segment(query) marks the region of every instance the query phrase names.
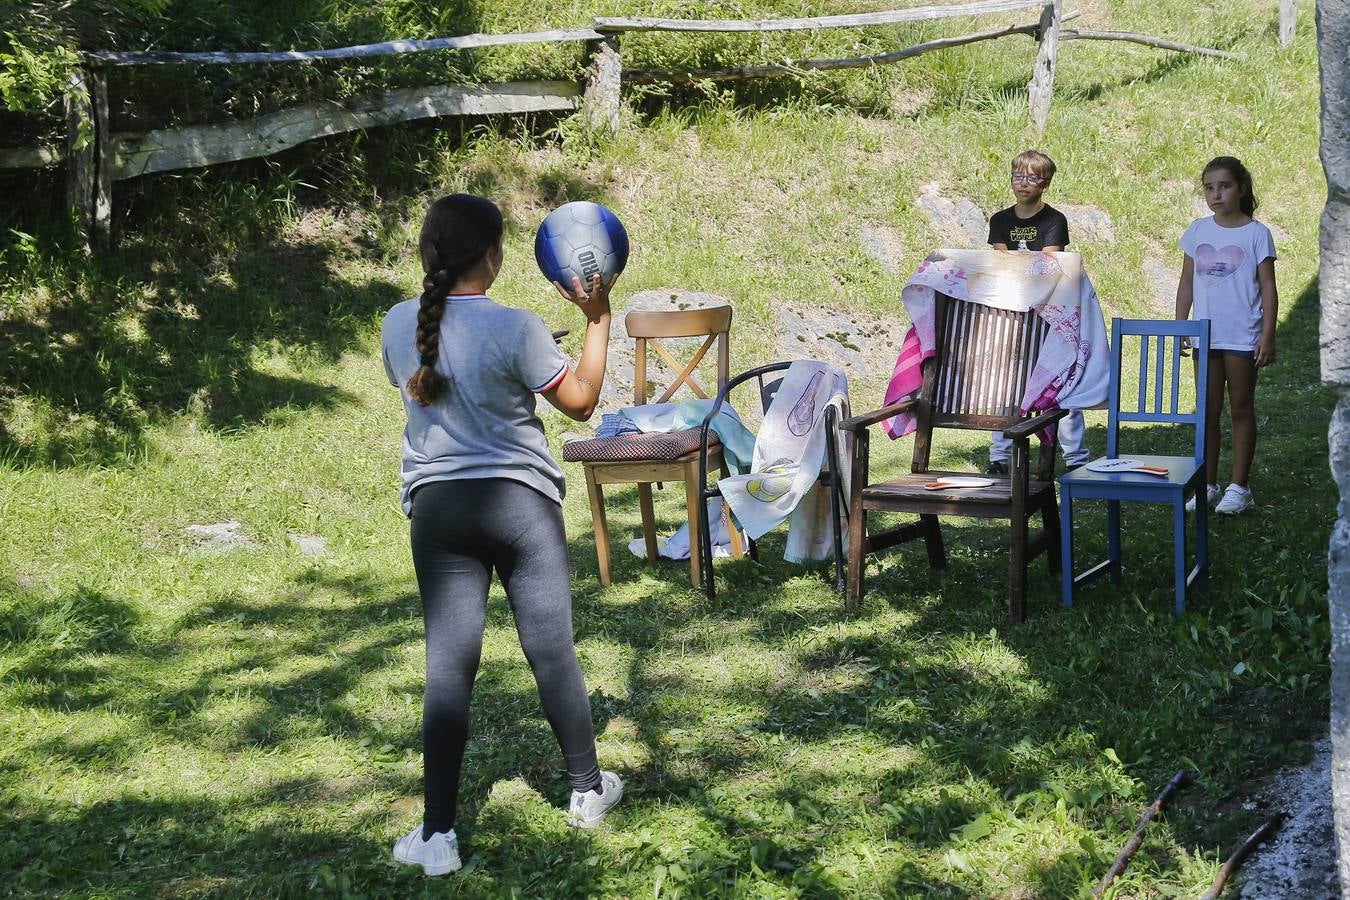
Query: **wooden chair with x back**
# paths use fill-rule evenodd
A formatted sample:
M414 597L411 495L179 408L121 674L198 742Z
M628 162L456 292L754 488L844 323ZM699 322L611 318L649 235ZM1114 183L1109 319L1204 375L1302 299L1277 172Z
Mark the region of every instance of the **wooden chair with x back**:
M840 427L855 433L852 465L847 584L847 605L855 608L862 596L865 556L912 539L924 538L930 565L943 569L946 559L938 517L946 515L1010 520L1009 615L1014 623L1025 618L1027 569L1031 559L1044 552L1052 574L1059 569L1059 519L1053 480L1054 447L1042 447L1034 478L1029 463L1029 438L1040 429L1053 425L1068 411L1056 410L1028 418L1018 410L1048 327L1034 311L1016 312L936 295L935 355L924 362L922 387L918 396L841 422ZM930 470L934 432L938 429L1000 430L1015 442L1008 476L988 476L994 483L988 487L932 488L945 476L973 474ZM910 474L874 484L869 483L869 427L903 412L917 416ZM883 533L867 533L867 512L914 512L918 519ZM1038 512L1043 518L1043 530L1033 538L1027 521Z
M570 442L563 446L564 461L583 462L594 527L600 581L604 586L611 583L610 546L603 491L604 484L637 484L647 559L657 559L652 483L684 482L690 539L690 576L696 587L702 584L702 564L698 529L700 496L699 467L700 429L696 427L678 432L627 435ZM699 398L710 399L725 385L729 375L729 335L733 307L724 306L682 311L630 311L625 318L626 331L635 340L634 405L671 402L682 385ZM675 376L654 398L647 367L652 352ZM687 362L681 362L661 340L704 337L702 344ZM712 347L716 346L716 384L712 391L705 390L695 371ZM720 443L711 441L708 461L726 473ZM732 528L732 554L741 556L741 549Z

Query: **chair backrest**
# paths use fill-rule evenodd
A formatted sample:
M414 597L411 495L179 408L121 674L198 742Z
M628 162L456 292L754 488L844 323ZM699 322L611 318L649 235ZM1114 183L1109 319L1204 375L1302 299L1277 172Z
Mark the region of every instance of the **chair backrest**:
M1115 317L1112 321L1112 362L1108 404L1107 457L1118 457L1120 424L1130 422L1189 424L1195 426L1194 459L1203 462L1206 430L1205 403L1208 382L1209 320L1140 320ZM1183 397L1181 390L1182 374L1183 338L1189 340L1192 355L1202 364L1192 367L1196 373L1194 398ZM1126 344L1134 344L1134 337L1139 338L1138 378L1126 383L1124 368Z
M1020 312L1001 309L937 294L935 298L935 355L924 363L923 400L918 410L913 471L927 471L931 449L932 428L999 430L1025 418L1020 409L1027 383L1049 327L1033 309Z
M729 376L729 331L732 319L732 306L724 305L710 308L680 311L655 311L633 310L625 318L625 326L630 337L635 338L635 405L642 405L649 402L647 363L649 346L664 363L675 373L675 377L653 402L662 403L670 400L683 383L698 397L707 399L725 384ZM695 377L693 372L714 343L717 347L717 384L712 392L705 390ZM684 364L675 358L659 339L701 337L706 338L690 360Z

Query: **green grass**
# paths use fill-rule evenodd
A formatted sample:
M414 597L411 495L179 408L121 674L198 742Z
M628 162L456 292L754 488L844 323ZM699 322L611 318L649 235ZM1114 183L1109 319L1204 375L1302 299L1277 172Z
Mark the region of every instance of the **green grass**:
M1006 535L994 524L957 520L945 525L951 564L935 573L912 545L870 564L864 607L847 615L821 574L780 562L782 536L766 539L762 563L718 562L715 602L690 589L685 564L645 565L618 549L613 588L599 588L580 472L568 468L576 637L593 703L602 762L626 777L626 799L603 832L579 835L561 824L566 786L501 594L492 597L459 828L469 872L430 883L388 861L388 844L420 817L421 622L396 486L401 411L377 361L379 319L418 282L409 242L431 194L469 188L500 199L511 223L499 300L536 309L555 327L575 326L533 272L528 242L543 211L563 198L594 197L615 207L637 247L618 294L672 286L712 291L736 302L735 369L773 357L777 304L818 304L899 316L899 281L857 249L864 224L893 228L911 268L938 242L913 200L928 181L992 209L1006 202L1006 159L1035 140L1024 123L1029 41L936 54L882 76L860 74L667 105L646 97L613 142L589 145L565 123L543 140L516 126L464 135L418 128L323 144L261 164L118 186L127 226L119 254L88 261L71 252L41 201L8 221L20 231L0 260L0 766L0 894L98 897L283 895L1076 897L1098 880L1151 797L1178 767L1196 772L1119 883L1118 897L1195 896L1257 815L1240 804L1265 773L1306 758L1306 740L1324 732L1328 694L1325 551L1335 494L1325 463L1329 396L1317 384L1316 220L1324 192L1316 159L1316 63L1310 26L1288 52L1276 48L1270 5L1253 0L1219 17L1156 3L1089 4L1089 27L1127 27L1245 50L1247 61L1221 64L1087 42L1065 45L1046 149L1061 165L1052 200L1100 205L1115 219L1116 243L1080 247L1110 313L1166 315L1148 289L1145 262L1174 263L1201 165L1220 151L1242 156L1255 173L1266 219L1281 227L1279 364L1261 378L1255 515L1212 522L1213 583L1181 621L1172 619L1166 513L1127 509L1125 584L1089 588L1071 612L1058 607L1058 582L1036 566L1027 624L1006 625ZM237 519L256 547L216 557L195 552L187 525ZM938 447L942 465L977 466L984 439L976 434ZM616 537L638 530L633 492L612 491L611 525ZM906 440L875 448L881 472L902 468L911 448ZM1102 552L1102 511L1088 509L1082 558ZM540 25L594 10L533 3ZM300 555L290 533L324 536L327 557ZM678 522L679 491L665 490L657 510L667 528ZM879 400L879 385L853 385L856 408ZM1092 413L1088 442L1102 449L1104 416ZM555 443L569 423L547 419Z

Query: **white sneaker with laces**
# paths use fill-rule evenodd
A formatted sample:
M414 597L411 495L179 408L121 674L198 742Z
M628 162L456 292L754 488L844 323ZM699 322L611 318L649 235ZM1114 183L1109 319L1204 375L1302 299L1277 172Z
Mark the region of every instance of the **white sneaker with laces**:
M620 800L623 794L623 785L621 779L614 772L602 771L600 775L603 793L598 793L594 790L582 792L573 790L569 807L568 823L574 827L587 829L596 828L607 814Z
M423 840L423 827L420 823L409 833L394 843L392 855L399 862L411 865L420 865L427 876L437 876L446 874L460 869L462 865L457 846L457 837L454 831L432 833L430 840Z
M1219 503L1224 493L1218 484L1208 484L1206 488L1206 498L1207 506L1212 509ZM1185 511L1192 512L1196 510L1196 506L1198 493L1188 500L1185 505Z
M1215 507L1215 512L1224 515L1236 515L1252 509L1256 506L1251 492L1248 488L1234 484L1230 484L1225 491L1222 498Z

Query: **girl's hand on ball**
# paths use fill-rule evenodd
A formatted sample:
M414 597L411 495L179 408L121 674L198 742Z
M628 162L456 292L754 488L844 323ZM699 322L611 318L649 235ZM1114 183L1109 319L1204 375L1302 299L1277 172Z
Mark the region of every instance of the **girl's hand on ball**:
M588 320L594 321L610 313L609 291L616 279L611 279L608 284L602 282L599 273L592 275L589 292L578 277L572 276L572 287L570 293L559 281L554 283L561 296L579 307Z

